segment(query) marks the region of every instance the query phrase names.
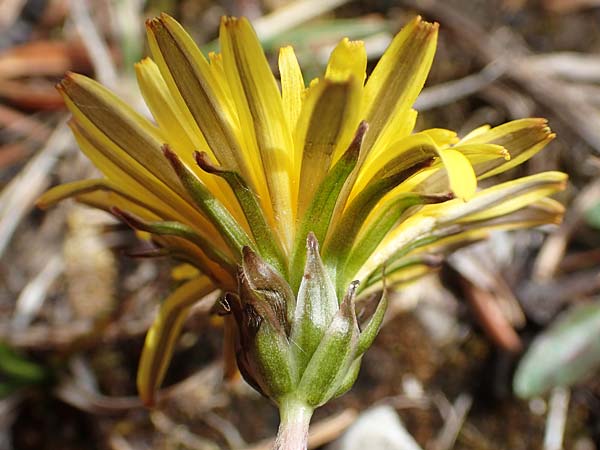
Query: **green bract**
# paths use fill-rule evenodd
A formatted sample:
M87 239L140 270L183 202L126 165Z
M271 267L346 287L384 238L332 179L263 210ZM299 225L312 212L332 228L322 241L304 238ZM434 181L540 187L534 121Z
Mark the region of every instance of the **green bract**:
M275 270L248 247L243 248L243 261L239 274L239 293L227 295L223 304L226 311L232 313L238 330L235 350L239 369L247 381L258 390L278 404L292 401L314 409L350 389L357 375L361 356L372 342L382 322L387 303L386 296L382 295L375 313L362 333L359 329L355 304L358 281L350 283L343 298L339 298L330 276L323 264L315 235L311 231L306 242L306 261L297 296L293 294L291 287Z

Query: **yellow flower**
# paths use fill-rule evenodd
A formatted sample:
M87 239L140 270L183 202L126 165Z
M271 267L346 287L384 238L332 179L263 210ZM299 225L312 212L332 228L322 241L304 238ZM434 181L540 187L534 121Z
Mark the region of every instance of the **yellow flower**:
M439 26L416 18L400 31L367 79L367 57L363 42L343 39L332 52L324 76L306 84L292 47L282 48L279 55L279 87L255 34L247 19L223 18L220 29L220 54L203 55L183 28L171 16L163 15L146 23L152 56L136 65L139 86L155 122L146 119L98 83L81 75L69 74L58 86L74 118L69 122L81 149L103 173L103 179L80 181L53 188L39 200L43 207L67 197L113 213L137 229L150 233L159 250L194 265L200 274L183 284L164 302L146 341L138 379L141 396L149 402L163 378L178 334L191 304L214 290L238 292L238 272L246 249L261 258L298 294L304 273L307 237L312 231L312 252L321 243L320 257L339 299L353 280L359 280L357 298L382 289L384 277L388 287L398 286L430 271L438 256L462 243L483 238L489 230L535 226L559 221L564 209L548 196L564 188L567 175L551 171L477 190L477 181L505 171L529 159L554 138L544 119L521 119L496 127L482 126L461 139L452 131L438 128L413 133L417 112L411 108L424 84L434 56Z

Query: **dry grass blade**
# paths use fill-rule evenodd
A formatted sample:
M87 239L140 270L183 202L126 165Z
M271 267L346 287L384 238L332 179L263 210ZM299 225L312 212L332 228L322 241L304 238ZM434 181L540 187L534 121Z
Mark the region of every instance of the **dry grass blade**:
M65 153L74 140L66 124L62 123L56 129L50 137L46 144L16 177L5 187L0 196L0 256L4 253L17 227L25 216L32 208L36 200L48 186L49 178L52 169L60 156Z

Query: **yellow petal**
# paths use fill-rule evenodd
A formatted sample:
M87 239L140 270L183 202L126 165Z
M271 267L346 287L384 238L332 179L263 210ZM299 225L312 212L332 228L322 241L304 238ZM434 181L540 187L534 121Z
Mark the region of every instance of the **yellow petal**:
M193 149L203 149L209 147L202 135L196 127L188 121L188 117L180 110L160 72L158 66L150 58L146 58L135 65L136 74L139 87L146 103L164 135L171 146L179 150L182 158L186 152L191 155Z
M209 52L210 69L214 76L214 79L220 86L231 114L237 116L233 99L229 85L228 85L224 67L222 54L213 52Z
M441 192L448 188L449 184L447 170L443 170L442 164L435 164L429 169L422 171L398 189L403 192L411 190L423 193ZM452 149L458 151L466 157L477 175L476 168L490 161L504 161L510 159L508 151L499 145L489 144L460 144L452 147Z
M437 146L443 148L457 143L459 140L455 131L439 128L425 129L421 132L432 138Z
M448 180L448 186L455 196L464 200L468 200L474 194L477 184L474 172L468 158L458 151L450 148L439 148L432 137L427 132L421 132L400 140L393 144L376 159L368 158L361 169L351 195L351 200L363 190L372 178L385 176L387 168L393 168L396 160L401 163L418 158L425 159L434 155L439 155ZM427 181L427 177L437 174L435 169L425 169L411 177L417 180L410 183L411 189ZM447 188L447 186L435 184L436 190L419 189L419 192L438 192ZM406 186L402 189L403 193L408 190Z
M356 131L360 97L360 86L352 77L344 81L332 81L327 79L323 80L309 91L303 106L296 131L296 148L301 150L302 157L298 204L298 215L302 215L312 200L313 196L329 169L336 152L343 152L349 145L348 137Z
M147 57L135 66L138 82L146 103L150 109L172 149L176 152L191 170L201 179L208 189L217 194L221 200L232 214L237 218L240 223L244 223L243 216L235 198L228 186L217 178L205 173L198 168L193 156L195 149L209 149L209 155L213 154L196 125L188 121L185 114L181 111L171 95L157 65Z
M88 206L102 210L108 213L112 214L111 209L115 207L130 211L135 214L147 220L158 220L161 218L146 208L141 206L137 203L130 200L122 196L115 191L105 190L96 190L78 194L74 199L78 202Z
M360 169L350 197L350 202L360 192L376 177L385 176L385 172L388 171L398 164L404 165L407 160L412 160L421 156L421 160L436 155L438 150L432 138L423 133L417 133L395 142L379 154L377 158L373 157L369 155ZM405 155L411 155L408 159Z
M499 160L509 161L511 157L510 153L503 146L492 144L460 144L453 147L453 149L466 156L472 165L474 165L494 160Z
M439 154L448 175L450 189L456 197L465 201L471 199L475 193L477 186L477 181L475 173L467 157L458 151L453 149L441 149Z
M467 142L487 132L491 129L491 125L485 124L473 130L463 137L460 142Z
M144 347L140 361L137 379L137 384L140 396L146 405L153 404L155 391L161 384L172 356L175 344L192 305L206 296L215 289L213 284L207 277L203 276L186 283L176 290L163 302L158 315L148 333L145 340Z
M243 130L247 147L245 150L257 149L261 159L271 199L277 220L276 225L289 250L293 242L293 229L295 205L292 200L292 186L296 184L292 172L294 157L292 153L293 143L284 113L280 95L276 82L257 37L249 22L245 19L223 18L220 29L220 41L225 70L240 119L244 126ZM254 152L248 157L255 157Z
M241 133L235 108L224 89L225 80L217 80L215 76L219 70L212 69L192 39L176 21L164 13L161 17L147 22L148 35L151 51L172 96L178 102L180 111L188 110L193 120L201 131L212 152L220 164L229 169L239 172L249 184L264 194L260 189L262 182L260 168L252 158L246 157L241 140ZM209 149L197 148L203 151Z
M363 41L351 41L347 38L343 38L338 44L331 53L326 69L325 78L334 81L341 81L349 79L351 77L355 78L362 87L366 76L367 56L365 47Z
M385 238L357 275L357 279L363 279L387 261L396 252L419 239L430 236L436 229L458 223L462 224L490 219L514 212L531 204L537 203L543 198L564 188L567 177L564 173L556 172L545 172L505 183L480 191L468 202L457 199L434 205L427 205L403 222Z
M502 146L510 153L511 159L506 162L499 160L483 162L474 166L479 179L484 179L503 172L524 162L533 156L549 143L555 136L551 131L545 119L535 118L530 118L512 121L491 129L483 127L471 133L461 140L461 144L494 144Z
M79 124L96 138L106 137L165 184L185 198L185 192L174 174L165 163L161 148L164 139L159 130L124 102L98 83L84 76L77 74L69 74L60 83L59 88L69 109Z
M390 124L390 117L401 116L408 113L422 88L432 63L436 45L438 30L438 24L433 24L422 21L418 16L400 31L382 57L367 81L365 92L364 110L366 111L366 119L370 126L369 131L365 139L365 148L369 149L374 145L379 136Z
M524 207L565 188L567 179L567 175L563 173L550 171L541 173L499 184L478 192L468 203L458 203L454 201L432 207L438 217L439 223L448 223L483 220L509 213Z
M390 118L390 125L380 135L375 145L368 150L368 152L364 152L364 156L365 164L368 165L372 162L386 156L388 149L401 140L410 136L414 129L418 114L413 108L407 112L403 110L395 112Z
M149 205L149 209L161 212L161 218L180 221L202 229L214 230L211 224L196 210L186 201L157 178L96 129L95 135L87 132L94 127L88 123L88 129L84 129L77 123L72 121L69 125L81 150L106 177L119 186L121 190L129 194L145 205Z
M288 124L289 130L294 130L302 108L302 104L305 87L304 81L301 70L294 51L291 46L287 46L280 49L278 62L282 93L282 100L284 111Z

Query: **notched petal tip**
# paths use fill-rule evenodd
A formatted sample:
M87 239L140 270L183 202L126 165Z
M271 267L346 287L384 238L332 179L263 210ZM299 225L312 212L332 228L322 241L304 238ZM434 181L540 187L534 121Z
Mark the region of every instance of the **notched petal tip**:
M147 19L145 22L146 28L151 31L154 31L160 28L166 27L166 22L174 22L175 20L173 17L164 12L163 12L158 16Z
M220 20L220 22L221 26L229 28L238 27L245 21L246 21L245 18L239 18L235 16L222 16Z
M155 18L150 18L145 20L145 25L147 29L153 31L159 27L161 26L160 19L157 17L153 17Z
M71 88L76 85L80 84L81 80L88 78L83 75L71 71L67 71L64 76L55 86L58 91L63 95L68 95Z
M430 22L423 20L422 16L419 15L415 17L414 22L415 29L419 31L424 31L429 33L432 35L437 33L439 29L439 23L434 21L435 22Z

